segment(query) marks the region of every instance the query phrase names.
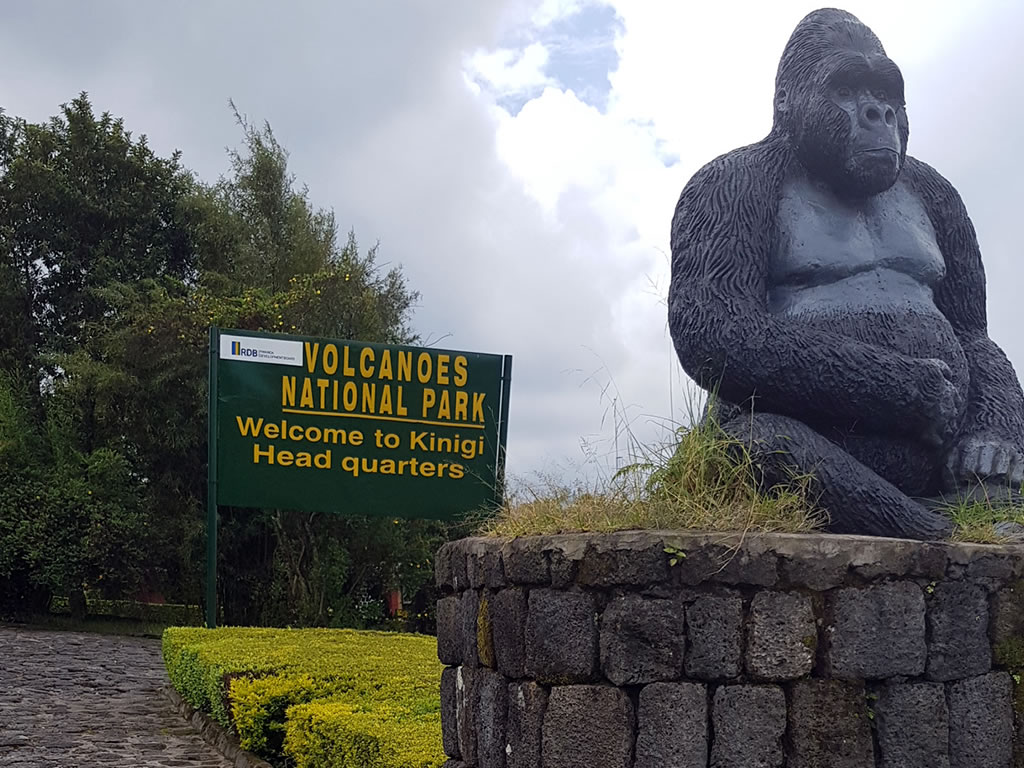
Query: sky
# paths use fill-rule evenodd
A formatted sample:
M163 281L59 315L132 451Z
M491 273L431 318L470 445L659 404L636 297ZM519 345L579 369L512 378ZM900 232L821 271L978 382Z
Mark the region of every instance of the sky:
M253 121L267 121L290 154L290 167L316 206L333 209L342 230L352 229L365 247L379 241L381 263L401 266L410 286L422 294L412 324L426 344L454 349L514 355L508 457L511 476L527 480L554 477L592 481L637 458L634 444L663 444L699 405L697 390L677 364L666 325L670 220L680 190L694 172L717 155L763 138L770 128L777 60L794 25L818 4L792 1L695 3L654 0L353 0L347 2L39 0L5 4L0 36L0 105L8 113L41 122L84 90L98 112L111 111L162 155L181 149L184 164L209 182L230 170L226 149L242 142L227 100ZM989 334L1024 373L1024 336L1020 332L1021 236L1016 228L1024 201L1024 153L1017 152L1024 116L1024 5L1018 2L866 1L842 5L871 27L905 75L911 154L934 166L959 189L977 230L988 277Z

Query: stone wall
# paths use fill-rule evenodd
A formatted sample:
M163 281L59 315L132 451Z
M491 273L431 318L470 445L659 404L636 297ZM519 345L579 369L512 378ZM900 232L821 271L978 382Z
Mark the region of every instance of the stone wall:
M1024 730L1015 713L1024 661L1024 547L934 543L829 535L750 535L746 537L670 532L626 532L498 539L470 538L444 545L436 561L439 658L447 666L441 677L443 744L451 768L908 768L1019 768L1024 765Z

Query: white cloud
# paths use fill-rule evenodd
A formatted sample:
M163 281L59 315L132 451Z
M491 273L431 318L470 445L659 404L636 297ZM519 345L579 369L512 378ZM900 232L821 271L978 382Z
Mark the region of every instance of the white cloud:
M519 95L535 91L553 82L545 72L549 57L546 47L537 41L520 50L503 48L492 51L479 51L470 58L468 66L470 76L473 81L486 83L499 96Z

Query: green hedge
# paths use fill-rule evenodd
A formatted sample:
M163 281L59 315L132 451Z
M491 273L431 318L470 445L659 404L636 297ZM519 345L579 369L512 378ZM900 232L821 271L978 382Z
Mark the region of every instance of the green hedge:
M446 761L441 748L439 687L442 666L437 659L435 638L420 635L347 630L226 628L213 630L173 627L163 633L163 653L171 683L188 702L238 733L242 747L270 759L283 755L300 768L436 768Z

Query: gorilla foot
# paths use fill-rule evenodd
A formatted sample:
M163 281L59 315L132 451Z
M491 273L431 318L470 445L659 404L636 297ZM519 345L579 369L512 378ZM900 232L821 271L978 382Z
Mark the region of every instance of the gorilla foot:
M724 431L749 447L753 459L762 472L761 482L768 487L785 484L795 475L811 475L814 479L816 503L829 513L828 531L836 533L858 534L927 540L949 539L955 527L949 518L913 499L841 448L805 424L792 418L768 413L754 413L733 419L722 425Z

